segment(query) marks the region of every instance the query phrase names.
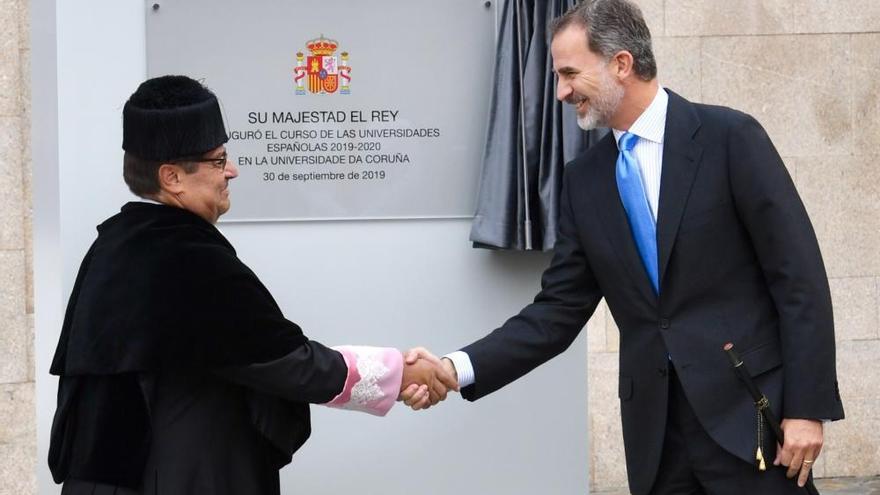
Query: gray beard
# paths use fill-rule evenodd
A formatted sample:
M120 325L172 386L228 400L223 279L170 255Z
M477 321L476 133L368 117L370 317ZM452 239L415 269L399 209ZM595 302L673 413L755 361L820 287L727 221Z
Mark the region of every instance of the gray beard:
M592 130L601 127L607 127L612 115L616 112L618 107L624 96L624 90L622 86L614 82L610 76L603 77L601 90L598 96L592 100L589 108L586 114L582 116L578 115L577 122L579 127L586 131Z

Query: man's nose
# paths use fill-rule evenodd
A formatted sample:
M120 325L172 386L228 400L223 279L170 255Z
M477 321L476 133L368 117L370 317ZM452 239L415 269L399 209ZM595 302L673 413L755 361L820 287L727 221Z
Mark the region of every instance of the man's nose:
M557 83L557 89L556 93L558 101L565 101L566 99L572 92L571 86L563 81L562 79L559 79Z
M226 165L225 170L225 177L229 179L236 178L239 174L239 170L233 159L229 158Z

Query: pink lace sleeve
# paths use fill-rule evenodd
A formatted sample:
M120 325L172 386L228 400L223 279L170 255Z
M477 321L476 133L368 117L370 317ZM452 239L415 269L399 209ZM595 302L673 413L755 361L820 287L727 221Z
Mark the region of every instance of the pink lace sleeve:
M387 348L360 346L340 346L332 348L342 354L348 368L348 374L342 392L324 406L361 411L384 417L394 404L399 394L403 371L403 358L399 350L392 348Z

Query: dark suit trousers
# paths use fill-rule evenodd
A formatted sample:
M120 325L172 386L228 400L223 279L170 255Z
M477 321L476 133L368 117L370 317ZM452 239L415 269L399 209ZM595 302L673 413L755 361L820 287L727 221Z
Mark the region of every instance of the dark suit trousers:
M676 374L670 364L669 383L669 411L662 455L657 477L649 495L806 495L806 490L798 487L795 480L785 478L785 468L772 466L772 458L767 458L768 470L762 473L752 464L746 462L726 451L715 442L702 427L686 397Z

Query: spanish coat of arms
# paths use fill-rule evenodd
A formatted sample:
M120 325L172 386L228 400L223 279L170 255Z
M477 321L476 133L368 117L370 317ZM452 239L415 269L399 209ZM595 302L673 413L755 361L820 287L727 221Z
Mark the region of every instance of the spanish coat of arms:
M338 41L321 36L307 42L306 47L312 55L306 56L301 52L296 53L297 64L294 70L294 79L297 95L314 94L332 94L338 90L340 94L350 94L351 68L348 61L349 53L344 51L340 53L341 61L334 55L338 47Z

